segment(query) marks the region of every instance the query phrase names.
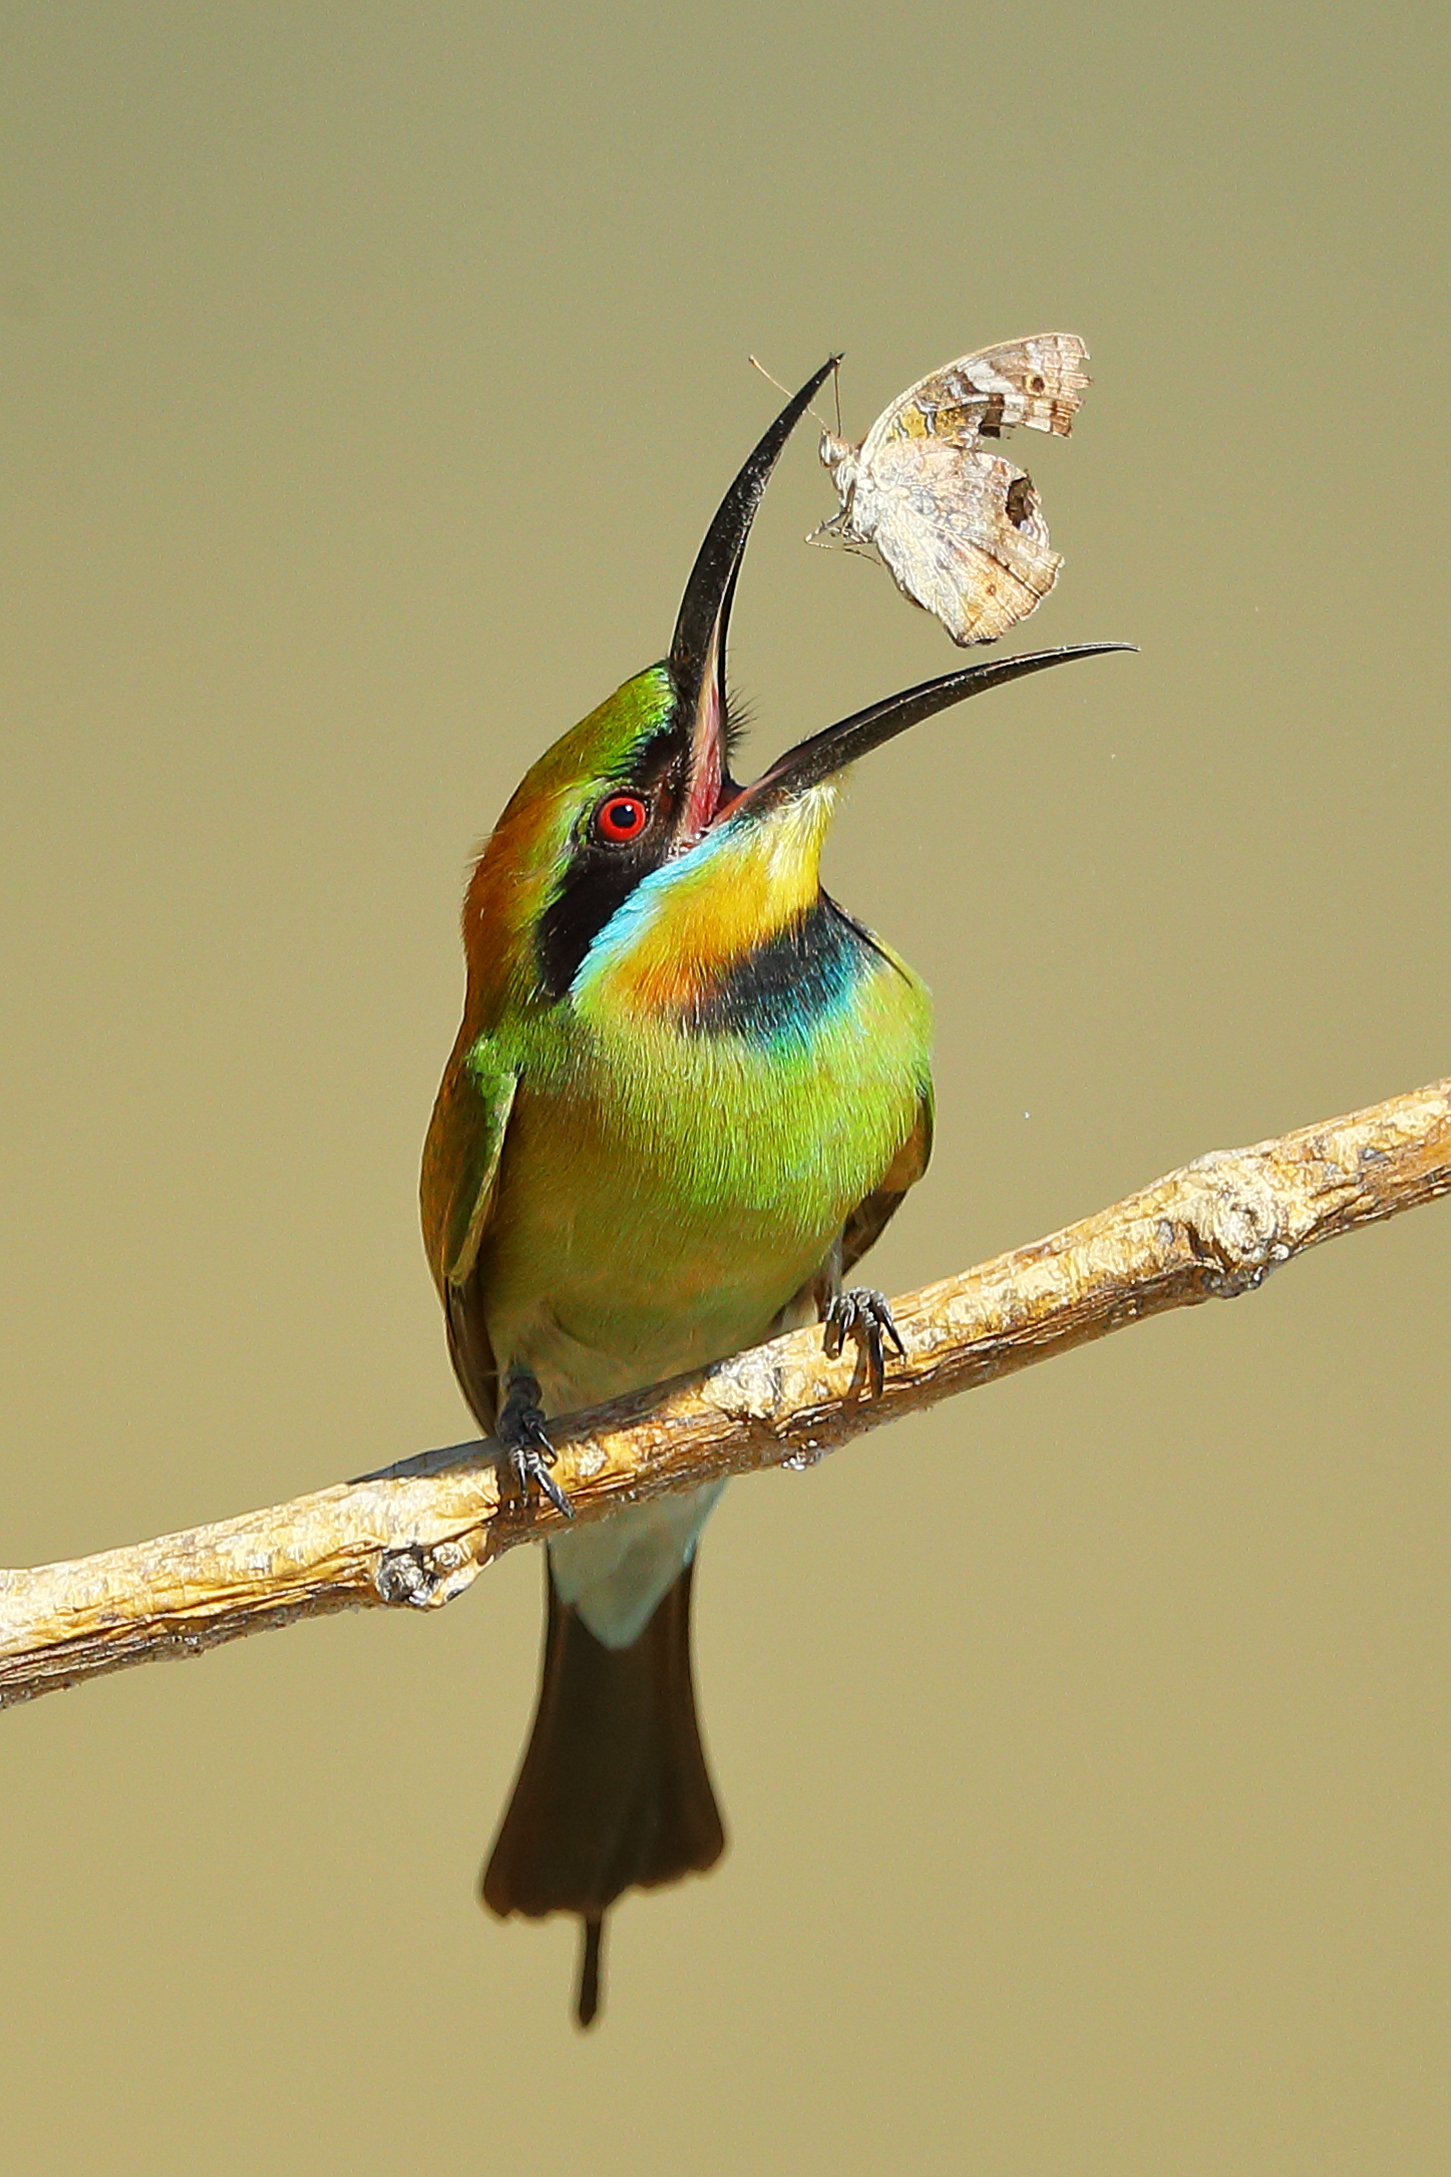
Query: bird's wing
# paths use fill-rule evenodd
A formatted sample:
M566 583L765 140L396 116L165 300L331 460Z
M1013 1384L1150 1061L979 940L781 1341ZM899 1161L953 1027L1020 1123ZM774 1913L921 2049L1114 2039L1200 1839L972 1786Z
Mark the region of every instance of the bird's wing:
M456 1054L443 1080L428 1137L423 1170L423 1208L426 1244L445 1309L451 1358L462 1388L481 1426L491 1430L496 1419L497 1387L495 1364L474 1285L480 1248L494 1210L503 1145L518 1086L517 1073L497 1060L486 1036Z
M473 1106L447 1214L443 1271L448 1285L461 1290L470 1280L495 1201L504 1138L518 1086L517 1073L490 1064L485 1043L479 1043L471 1053L463 1073Z
M842 1233L840 1267L845 1276L875 1243L908 1192L925 1171L931 1153L934 1117L932 1092L929 1085L922 1096L914 1126L871 1195L867 1196L849 1216Z

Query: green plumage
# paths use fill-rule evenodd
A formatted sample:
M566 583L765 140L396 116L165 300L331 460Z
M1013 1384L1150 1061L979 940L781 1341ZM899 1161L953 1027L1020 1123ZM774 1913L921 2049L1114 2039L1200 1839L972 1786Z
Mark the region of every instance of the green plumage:
M699 1032L673 1013L628 1011L602 974L556 1005L510 1016L472 1046L467 1069L490 1124L502 1106L499 1083L520 1080L502 1147L491 1217L476 1258L491 1346L500 1364L527 1367L543 1385L545 1412L566 1411L724 1356L764 1335L778 1312L821 1270L848 1217L876 1187L917 1126L928 1088L927 994L908 970L852 934L860 959L845 997L808 1019L790 1004L760 1015L754 1032Z

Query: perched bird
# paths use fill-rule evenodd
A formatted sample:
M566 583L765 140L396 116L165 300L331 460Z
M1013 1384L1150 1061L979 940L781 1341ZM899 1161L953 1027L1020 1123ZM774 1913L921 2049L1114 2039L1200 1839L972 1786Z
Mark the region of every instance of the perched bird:
M1092 650L1058 650L971 666L881 702L805 740L744 788L732 778L724 667L728 616L750 524L775 459L831 364L792 399L746 461L717 512L688 582L668 657L629 680L534 764L506 807L475 869L462 917L468 981L463 1021L440 1088L422 1165L422 1216L455 1371L481 1428L499 1438L520 1481L569 1511L553 1475L547 1420L725 1357L786 1328L822 1318L828 1339L860 1338L877 1385L894 1327L881 1296L841 1285L927 1164L932 1129L928 993L901 960L822 891L817 865L844 766L910 725L982 689ZM717 1861L725 1840L697 1724L688 1638L695 1545L719 1484L557 1530L547 1543L544 1672L532 1734L481 1885L496 1914L577 1913L583 1925L576 2017L587 2026L600 2004L604 1915L626 1888L667 1883Z

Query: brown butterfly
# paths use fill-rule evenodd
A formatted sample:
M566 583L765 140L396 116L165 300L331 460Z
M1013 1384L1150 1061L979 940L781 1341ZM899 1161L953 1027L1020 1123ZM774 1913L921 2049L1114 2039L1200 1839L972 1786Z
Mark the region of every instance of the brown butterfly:
M969 354L928 375L890 404L858 446L824 431L819 451L841 498L841 509L812 538L876 551L906 595L937 617L960 646L991 641L1028 616L1053 586L1063 560L1051 547L1032 479L981 444L1018 425L1067 436L1087 385L1085 344L1074 334L1038 335Z

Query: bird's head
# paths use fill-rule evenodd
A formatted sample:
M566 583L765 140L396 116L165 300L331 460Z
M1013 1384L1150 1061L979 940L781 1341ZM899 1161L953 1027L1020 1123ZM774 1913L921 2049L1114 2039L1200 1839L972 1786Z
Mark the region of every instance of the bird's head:
M654 1009L680 1006L696 987L803 914L819 896L819 854L843 769L862 755L934 713L1007 680L1123 644L1084 645L986 661L905 690L810 736L744 787L732 777L724 660L730 611L751 523L777 456L837 359L831 358L792 398L752 451L717 510L687 583L668 658L636 675L549 749L526 773L485 847L470 887L463 921L474 1018L517 1004L552 1006L609 983L611 995Z

